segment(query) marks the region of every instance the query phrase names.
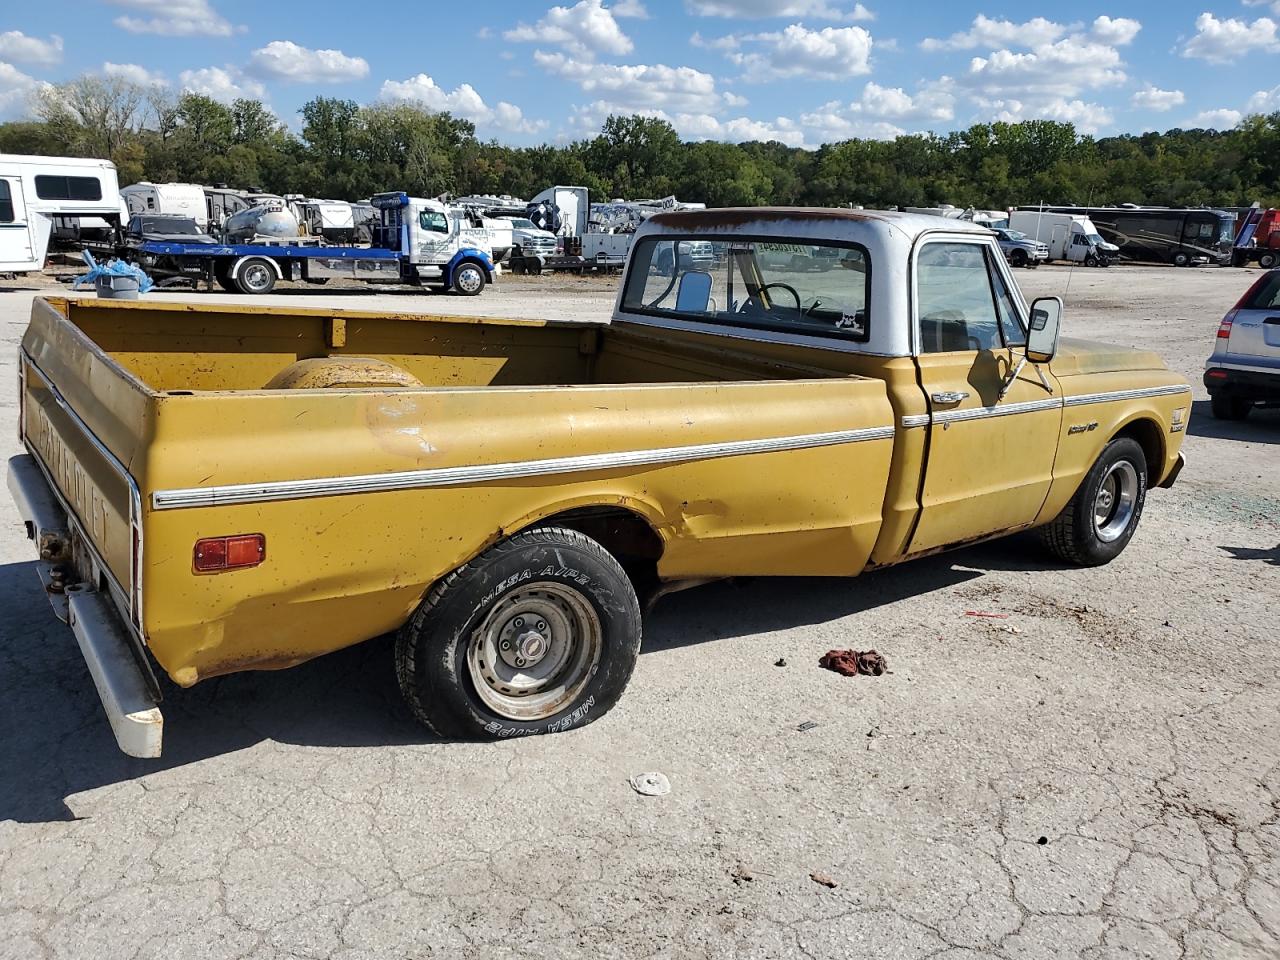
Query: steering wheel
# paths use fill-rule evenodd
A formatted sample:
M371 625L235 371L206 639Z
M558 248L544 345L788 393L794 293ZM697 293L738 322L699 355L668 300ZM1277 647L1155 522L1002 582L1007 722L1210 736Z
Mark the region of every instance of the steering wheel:
M772 282L761 286L756 293L761 294L773 288L780 288L790 293L795 300L797 312L803 313L801 298L797 291L791 286L785 283L779 282ZM749 303L756 298L754 296L747 301Z

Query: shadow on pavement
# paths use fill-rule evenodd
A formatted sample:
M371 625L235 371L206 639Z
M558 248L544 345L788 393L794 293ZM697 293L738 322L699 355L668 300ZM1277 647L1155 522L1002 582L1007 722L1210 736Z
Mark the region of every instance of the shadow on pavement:
M242 750L267 740L309 746L357 747L433 743L448 747L412 719L399 694L392 667L392 638L382 637L283 671L251 672L211 679L184 691L162 677L166 725L164 756L157 761L124 757L118 750L72 632L53 616L30 563L0 564L0 596L5 598L0 644L0 820L39 822L74 819L64 799L77 793ZM1038 569L1041 557L1014 538L866 575L856 581L832 578L771 578L716 583L663 599L647 622L642 654L799 625L822 623L983 577L983 570Z
M1280 443L1280 410L1255 408L1244 421L1217 420L1212 416L1209 400L1193 401L1190 422L1186 431L1192 436L1269 444Z
M1280 545L1274 548L1266 549L1243 547L1233 547L1224 545L1219 548L1229 552L1234 560L1260 561L1273 566L1280 566Z

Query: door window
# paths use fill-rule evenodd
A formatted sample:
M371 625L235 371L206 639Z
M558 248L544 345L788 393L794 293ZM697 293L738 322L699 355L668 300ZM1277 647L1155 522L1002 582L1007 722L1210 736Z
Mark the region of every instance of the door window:
M428 232L445 233L446 235L449 231L447 219L441 212L425 210L420 212L419 217L419 221L421 229Z
M1003 341L1006 346L1021 346L1026 344L1025 333L1012 296L1001 272L991 262L990 272Z
M917 258L918 313L922 339L921 350L926 353L959 351L974 352L998 348L1001 343L1000 330L984 244L956 242L926 243Z
M15 214L10 185L9 181L0 179L0 222L7 223L12 223L15 219Z

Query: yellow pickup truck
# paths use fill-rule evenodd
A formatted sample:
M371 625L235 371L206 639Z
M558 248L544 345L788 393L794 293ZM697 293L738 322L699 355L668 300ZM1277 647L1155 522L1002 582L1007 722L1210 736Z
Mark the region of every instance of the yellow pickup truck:
M396 631L395 670L411 711L443 736L493 738L563 731L598 719L620 698L639 654L642 607L669 590L729 576L847 576L1034 526L1062 560L1087 566L1113 560L1135 533L1148 487L1174 482L1190 403L1189 385L1149 352L1058 338L1062 304L1054 297L1026 305L989 230L937 218L865 211L761 208L662 213L637 232L610 324L61 299L37 299L20 351L22 455L10 461L9 483L39 554L38 573L79 642L122 750L141 757L160 754L162 723L153 660L181 687L234 671L279 668Z

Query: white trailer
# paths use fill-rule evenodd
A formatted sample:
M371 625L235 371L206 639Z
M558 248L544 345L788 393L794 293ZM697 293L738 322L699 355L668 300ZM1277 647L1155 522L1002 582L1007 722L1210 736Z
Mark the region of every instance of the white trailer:
M158 184L144 181L121 188L120 192L126 203L130 215L153 214L187 217L193 219L201 232L208 232L209 214L204 187L198 184L182 183L166 183Z
M1009 227L1047 245L1050 259L1085 263L1089 265L1106 265L1118 251L1118 247L1103 240L1088 216L1036 210L1019 210L1009 214Z
M123 210L115 166L108 160L15 154L0 154L0 272L13 273L42 269L46 257L55 219L69 228L80 225L80 218L94 218L114 232L120 223Z

